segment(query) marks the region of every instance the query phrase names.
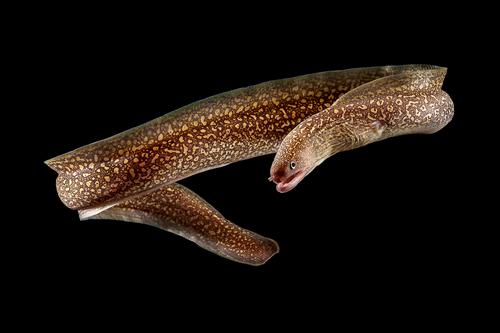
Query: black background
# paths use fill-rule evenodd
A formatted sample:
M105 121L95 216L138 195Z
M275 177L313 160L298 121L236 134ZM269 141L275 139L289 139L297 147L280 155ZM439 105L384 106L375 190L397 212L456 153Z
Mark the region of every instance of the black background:
M46 20L29 32L23 59L28 70L26 83L34 92L26 99L35 106L26 125L33 129L35 149L29 151L30 177L38 185L30 187L30 196L36 199L23 212L34 217L28 219L20 249L26 252L21 266L28 271L23 275L32 291L41 292L40 303L56 295L61 305L91 300L93 306L107 308L122 302L123 307L149 307L145 296L161 302L161 309L181 304L187 308L208 307L214 303L221 312L235 311L247 304L258 304L250 317L270 316L279 306L294 315L309 307L321 309L316 299L347 313L358 310L360 303L373 311L385 301L393 305L386 311L405 313L397 306L421 302L438 313L441 302L458 303L465 293L457 293L470 262L470 246L475 240L466 223L459 220L470 194L464 191L464 180L458 182L455 173L465 169L464 151L469 151L470 141L464 134L471 105L466 79L474 74L465 51L474 47L474 38L463 31L460 24L444 12L432 13L420 11L409 17L378 9L376 17L353 19L337 14L313 17L322 10L311 8L299 15L252 12L243 18L239 13L214 20L200 12L173 12L163 17L109 11L101 15L98 10L88 15L66 15ZM250 267L222 259L173 234L142 225L110 221L79 221L77 213L66 208L59 200L54 187L56 174L42 163L47 159L130 128L184 105L221 92L274 79L343 68L410 63L425 63L449 67L444 88L455 102L455 119L444 129L435 135L399 137L340 154L323 163L289 194L279 194L267 180L273 156L262 157L199 174L181 182L208 201L234 223L279 241L281 252L262 267Z

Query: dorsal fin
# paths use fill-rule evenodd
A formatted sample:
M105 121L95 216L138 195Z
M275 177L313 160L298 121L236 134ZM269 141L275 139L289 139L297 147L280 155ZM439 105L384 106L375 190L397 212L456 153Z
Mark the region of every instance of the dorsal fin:
M375 97L390 94L400 94L402 93L409 94L417 92L431 92L441 90L445 76L446 76L447 68L429 65L410 65L406 66L387 66L386 70L395 74L380 78L364 84L350 91L341 97L334 103L333 107L347 103L350 101Z

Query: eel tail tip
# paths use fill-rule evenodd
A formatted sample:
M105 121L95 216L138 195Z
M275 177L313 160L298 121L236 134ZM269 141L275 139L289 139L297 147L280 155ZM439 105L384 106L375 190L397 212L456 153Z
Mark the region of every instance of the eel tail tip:
M252 262L246 262L246 263L256 267L261 266L265 264L273 257L280 252L280 248L278 244L275 240L269 238L265 238L265 242L267 243L265 247L266 248L263 253L259 256L259 259Z
M42 162L49 167L51 169L57 172L59 171L55 168L55 158L50 158L52 159L48 159Z

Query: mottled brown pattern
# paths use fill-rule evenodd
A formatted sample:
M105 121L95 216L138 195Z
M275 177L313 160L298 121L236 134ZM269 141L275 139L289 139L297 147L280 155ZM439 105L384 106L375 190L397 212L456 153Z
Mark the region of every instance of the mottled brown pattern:
M237 161L278 151L271 171L278 190L284 192L292 188L322 161L333 154L393 136L414 133L432 133L444 127L453 117L453 104L448 95L440 90L447 69L426 65L410 65L364 68L320 73L269 82L220 94L186 106L143 125L52 159L45 162L59 174L56 183L59 196L66 206L80 211L82 219L93 218L116 219L152 225L178 234L217 254L242 263L260 266L279 250L274 241L238 227L227 220L211 206L185 187L173 183L188 176Z
M107 139L89 145L47 161L48 165L58 172L57 189L61 200L71 209L86 209L121 199L174 182L191 175L237 161L275 152L282 140L295 126L308 117L331 106L338 97L356 87L388 73L386 67L379 67L319 73L300 77L269 82L217 95L187 106L140 126Z
M239 262L254 265L261 265L279 251L278 244L274 241L242 228L225 219L218 211L197 195L180 184L171 184L140 197L126 201L89 218L94 219L109 219L148 224L174 233L194 242L203 248L229 259Z
M435 133L451 121L454 111L452 99L441 89L447 69L433 66L412 66L401 72L397 67L391 67L393 74L367 83L345 94L329 108L310 117L293 129L286 137L281 144L271 168L271 177L277 184L278 191L283 192L291 190L313 169L327 158L339 152L353 149L394 136L419 133L424 134ZM293 161L294 169L289 167Z

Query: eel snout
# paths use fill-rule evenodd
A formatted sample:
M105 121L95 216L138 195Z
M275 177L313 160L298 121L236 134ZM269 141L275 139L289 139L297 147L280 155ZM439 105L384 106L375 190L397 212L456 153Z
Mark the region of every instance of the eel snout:
M269 180L274 182L276 185L276 190L280 193L285 193L291 190L297 186L302 180L306 174L303 170L298 170L292 174L280 173L276 173L270 176Z

